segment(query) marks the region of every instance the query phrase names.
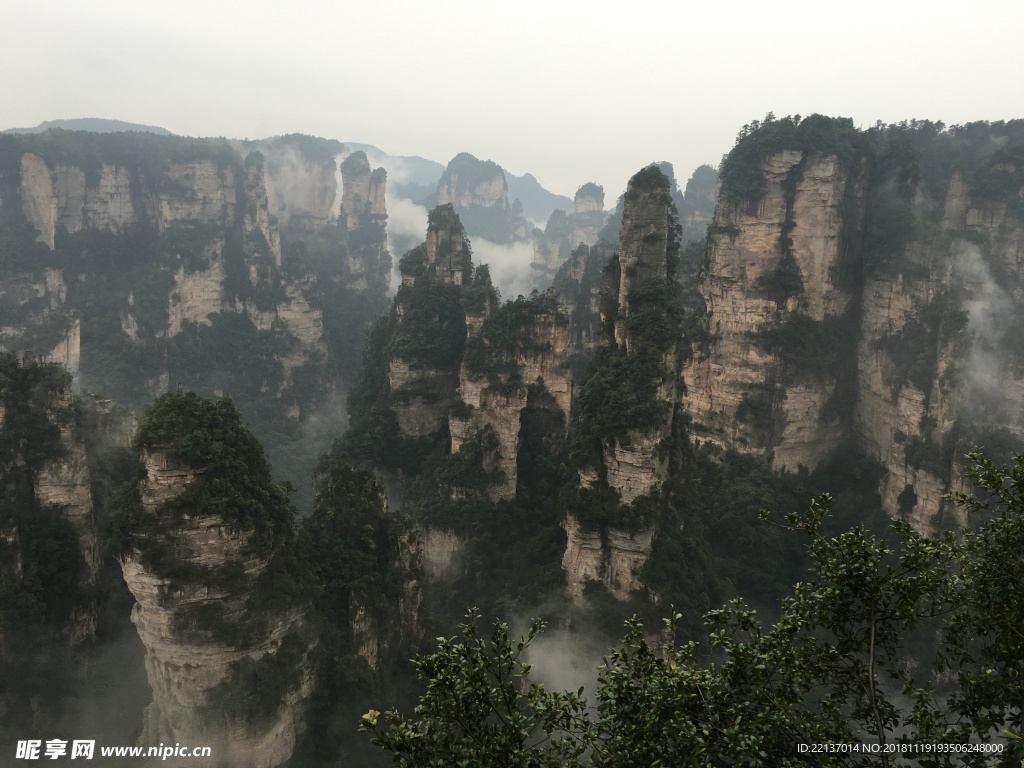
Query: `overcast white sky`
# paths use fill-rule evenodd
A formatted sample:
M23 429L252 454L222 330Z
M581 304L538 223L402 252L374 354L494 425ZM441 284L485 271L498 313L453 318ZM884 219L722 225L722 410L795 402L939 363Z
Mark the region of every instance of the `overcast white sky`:
M699 163L718 163L742 125L767 113L843 115L863 126L917 117L954 123L1024 117L1024 1L846 1L842 2L627 2L396 0L316 2L312 0L0 0L0 128L31 126L55 118L104 117L158 125L180 134L255 138L294 131L374 144L392 154L418 154L444 163L461 150L495 161L516 175L531 171L548 189L570 195L586 180L602 183L611 204L631 174L651 160L670 160L684 179Z

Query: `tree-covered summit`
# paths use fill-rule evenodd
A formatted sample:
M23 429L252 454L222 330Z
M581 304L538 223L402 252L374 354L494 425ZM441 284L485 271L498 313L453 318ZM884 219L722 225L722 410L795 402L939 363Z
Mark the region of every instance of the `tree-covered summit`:
M221 515L232 526L255 529L258 544L269 546L289 533L293 514L285 487L272 483L270 464L258 439L242 422L241 416L229 396L213 402L192 392L172 392L159 397L141 417L136 440L141 449L153 451L168 451L183 462L202 472L199 487L188 489L174 501L176 507L186 506Z

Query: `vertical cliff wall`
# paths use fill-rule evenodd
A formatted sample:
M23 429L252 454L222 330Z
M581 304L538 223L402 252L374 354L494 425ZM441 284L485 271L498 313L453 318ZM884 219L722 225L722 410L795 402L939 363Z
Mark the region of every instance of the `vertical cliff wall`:
M823 338L824 350L809 350L818 360L793 359L793 345L811 343L845 321L854 286L843 285L843 205L857 209L862 180L849 177L836 156L787 150L765 157L760 168L765 180L765 192L755 205L720 201L712 230L707 268L700 285L710 316L710 343L687 365L688 407L695 421L708 431L706 438L726 445L772 450L776 467L813 467L844 438L836 417L822 411L835 396L840 369L826 365L825 355L835 353L836 338Z
M425 437L444 427L446 414L458 385L458 370L465 342L466 315L460 300L460 287L472 272L470 249L459 218L450 204L434 209L429 216L425 242L405 255L399 264L403 282L394 303L395 332L388 345L387 374L391 407L397 417L400 434L406 437Z
M542 289L548 287L562 265L568 261L574 249L582 244L595 245L609 215L604 210L604 189L599 185L588 183L578 189L574 201L574 211L570 215L558 209L552 213L544 230L534 229L532 233L533 241L533 258L531 262L531 281L534 286Z
M493 161L482 161L467 153L461 153L450 161L438 182L436 198L437 206L451 205L462 221L467 233L473 237L479 236L496 243L504 243L529 240L521 203L509 200L508 185L504 171Z
M492 501L513 499L516 495L524 413L531 404L531 388L535 389L534 399L540 396L540 390L552 398L563 424L567 424L571 408L572 384L567 364L571 349L568 317L561 312L553 295L528 300L521 298L491 310L476 329L471 323L459 379L459 400L449 417L452 455L459 453L467 442L476 439L483 450L483 467L492 479L483 491ZM451 492L466 494L466 489L454 488Z
M72 379L66 370L55 364L42 362L29 352L24 357L6 353L0 360L0 475L7 503L0 517L0 526L6 533L5 561L10 567L8 589L15 595L21 587L37 593L33 596L62 638L72 645L94 637L98 608L94 593L100 572L100 532L93 505L91 476L81 420L75 417L80 406L72 397ZM58 584L64 594L45 594L57 584L47 584L54 569L66 568L74 574L74 583ZM25 562L34 585L21 584ZM64 604L59 611L46 605L49 601ZM39 562L39 558L61 559L62 563ZM41 533L51 535L54 541L39 540Z
M947 130L933 123L911 123L859 132L847 121L812 116L800 122L789 118L750 127L723 166L723 184L708 243L708 262L699 284L709 315L706 337L695 340L693 359L686 365L687 403L699 438L745 452L767 453L778 468L813 467L840 446L857 447L885 468L880 490L885 508L927 533L955 522L943 497L960 471L958 457L974 444L1003 446L1020 436L1019 353L1009 341L1012 331L993 327L994 314L1018 315L1021 178L1015 161L1022 138L1019 123L970 125Z
M588 581L600 582L619 600L641 587L639 571L649 556L657 523L657 496L667 474L667 443L672 433L675 408L679 398L678 313L673 278L680 237L668 178L654 165L632 177L625 198L618 250L603 274L602 315L606 337L580 387L573 436L580 486L564 519L567 542L563 563L571 595L581 596Z
M303 717L303 703L313 689L307 657L311 640L304 623L304 605L275 598L274 560L287 534L289 513L285 491L270 484L269 467L257 441L240 423L237 412L228 399L217 404L178 392L159 399L142 420L138 437L144 475L121 517L127 536L120 567L136 603L131 616L146 650L145 664L154 699L146 712L140 743L185 743L210 745L224 765L266 768L280 764L290 758ZM273 690L253 685L259 679L273 679Z
M343 182L343 193L340 212L348 230L355 230L363 216L369 216L376 221L382 221L386 218L385 197L386 171L382 168L372 170L365 152L357 151L348 156L341 164L340 169Z

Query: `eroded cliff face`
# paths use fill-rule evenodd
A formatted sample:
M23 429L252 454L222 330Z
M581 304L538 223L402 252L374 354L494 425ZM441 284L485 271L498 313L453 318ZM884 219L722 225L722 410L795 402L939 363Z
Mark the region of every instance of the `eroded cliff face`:
M1000 140L964 149L976 164L929 181L905 172L897 149L883 162L865 151L843 155L787 149L763 157L759 168L764 184L760 199L736 202L723 188L709 237L709 262L699 285L709 313L708 338L697 343L686 369L687 403L699 438L744 452L768 453L777 468L814 467L839 446L856 446L884 468L879 490L884 508L926 534L964 521L945 497L962 471L960 456L974 445L999 446L1022 437L1020 354L1009 340L1018 322L1024 228L1019 203L1024 186L1014 164L999 161ZM922 145L920 158L943 152L942 145Z
M284 692L272 714L256 721L246 720L218 706L217 692L230 682L234 665L258 662L267 655L280 653L288 635L302 630L303 613L300 607L269 613L264 622L252 622L247 603L269 559L252 551L252 531L231 526L221 515L200 508L174 509L175 499L204 480L205 469L182 461L170 450L143 450L145 477L140 486L141 514L146 530L136 540L135 548L121 559L122 570L126 583L137 601L131 616L146 650L146 669L154 699L146 711L140 744L185 743L211 745L219 759L229 766L264 768L279 765L291 756L303 714L303 702L311 693L313 681L300 660L294 685ZM156 551L172 552L177 576L159 575L145 553ZM230 641L218 634L217 627L241 624L248 629ZM231 579L217 575L232 572Z
M629 598L633 592L644 587L640 574L650 555L653 544L654 530L649 528L633 532L612 528L602 531L584 529L574 517L568 516L563 526L567 536L567 543L562 565L566 572L569 595L579 601L587 583L592 581L604 584L612 596L622 600Z
M521 318L512 343L500 343L493 330L500 326L505 332L514 321L508 308L501 308L474 329L470 322L468 346L479 343L479 357L464 360L460 369L459 386L462 408L451 413L448 420L451 437L451 454L457 454L468 440L483 439L483 469L495 478L484 490L491 501L514 499L516 495L524 413L531 405L530 386L542 387L545 394L551 397L563 424L567 424L571 406L572 383L567 364L571 351L569 322L552 298L535 300L538 304ZM454 488L452 493L465 494L465 490Z
M579 598L589 580L601 582L615 598L624 599L642 586L639 573L650 554L658 520L643 515L636 524L617 523L624 509L654 498L667 477L667 442L672 434L675 409L680 397L679 354L671 324L663 328L666 333L651 335L652 322L658 324L666 309L651 303L653 295L662 295L662 301L673 293L671 260L674 256L672 203L668 178L652 165L634 177L626 194L618 251L604 273L603 320L613 331L606 341L620 357L618 373L611 367L604 376L623 376L623 370L633 366L649 370L653 380L642 384L654 388L650 393L652 411L659 414L643 423L593 436L596 454L579 468L580 487L597 492L605 489L613 493L618 511L614 519L595 522L579 515L587 510L567 510L563 525L568 541L562 563L571 596ZM606 400L599 408L614 408L618 405Z
M457 290L472 272L471 253L459 218L451 205L437 207L429 215L425 242L408 253L401 261L402 285L395 300L393 312L397 325L397 334L405 339L404 350L388 354L386 360L390 407L397 417L400 434L404 437L423 438L443 428L448 410L458 387L458 369L467 320ZM437 330L446 336L445 348L455 341L458 348L421 355L419 345ZM434 295L439 291L446 297L439 301Z
M251 152L245 158L245 177L244 190L246 202L243 230L246 237L261 237L271 252L276 266L280 268L282 256L279 229L271 219L264 155L258 152Z
M379 671L384 660L395 653L398 648L406 648L423 636L422 605L422 590L418 575L422 552L421 539L410 532L398 537L397 546L392 553L394 561L390 566L400 571L404 576L394 604L387 611L381 612L379 604L366 603L353 594L349 602L350 628L354 650L374 671ZM382 498L382 507L386 508L386 502Z
M384 168L372 169L364 151L357 151L348 156L341 164L340 169L343 182L343 193L340 214L345 221L347 229L351 231L357 227L364 216L369 216L372 221L382 222L386 217L385 197L386 173Z
M505 210L510 207L507 182L503 172L497 164L489 161L481 161L467 153L460 153L450 162L438 183L438 205L451 204L457 212L475 206Z
M79 548L84 562L83 585L87 591L96 585L100 569L99 529L93 506L91 478L85 444L82 436L72 424L62 426L60 439L63 450L63 456L44 464L35 479L35 496L40 505L54 505L60 508L64 517L77 535ZM68 626L68 638L74 644L93 637L96 630L98 606L93 602L73 610ZM70 404L70 391L64 396Z
M450 370L411 364L399 358L392 358L388 364L388 380L392 396L392 407L397 417L400 433L407 437L424 437L438 431L443 427L446 414L457 387L457 374Z
M548 287L562 265L568 261L573 251L582 244L589 246L596 244L600 233L609 216L603 209L605 193L600 185L589 183L584 185L577 191L574 201L574 212L570 214L557 210L551 215L544 230L534 229L532 233L533 243L533 258L531 264L531 284L540 289Z
M472 237L481 237L495 243L505 243L529 240L522 204L519 200L509 201L507 180L501 167L491 161L482 161L467 153L461 153L450 161L438 182L437 191L437 202L439 206L450 205L460 216L467 233Z
M465 540L449 529L426 526L421 529L420 540L420 549L424 574L429 582L436 582L451 579L461 574L466 545Z
M95 636L98 606L91 591L96 586L100 569L100 532L93 505L92 481L83 430L75 416L75 410L84 406L74 400L70 377L63 371L38 359L31 352L20 356L5 356L4 384L0 393L0 430L7 453L0 460L0 479L11 510L0 516L0 524L13 554L13 577L20 578L22 574L19 528L38 510L44 515L53 511L69 524L83 567L77 575L85 599L75 600L61 629L61 636L73 645ZM8 411L17 411L17 423L8 423ZM48 556L72 559L69 554L48 552ZM30 506L29 497L35 502L36 507Z
M835 396L838 370L809 375L785 365L777 350L759 340L759 334L805 317L816 323L834 322L846 313L852 299L849 290L840 286L843 220L840 213L847 188L847 172L833 155L809 155L789 149L766 158L761 166L767 190L755 208L721 203L716 212L709 249L709 265L699 287L709 310L711 342L708 349L698 349L684 371L689 393L686 406L708 440L744 450L772 450L776 467L813 467L843 440L836 418L821 418L826 403ZM803 291L774 285L786 258L793 259L802 278ZM860 180L854 179L849 194L858 201ZM749 414L759 408L768 415L756 420Z
M17 205L52 256L40 252L35 268L27 256L12 252L0 268L7 291L0 305L0 343L6 349L31 349L43 358L64 364L78 382L82 370L90 387L106 389L108 370L97 371L97 361L109 352L118 331L102 324L107 304L116 303L124 343L134 345L149 368L138 371L143 382L116 382L138 396L166 391L172 377L181 382L182 371L158 368L160 359L174 361L165 346L190 328L210 328L220 314L233 313L245 316L259 332L286 334L293 344L284 355L284 382L271 390L280 398L293 384L292 371L305 364L321 365L326 358L323 311L314 297L319 295L316 273L292 269L283 271L279 217L271 212L278 204L297 216L328 219L334 192L334 162L323 168L331 188L312 195L328 199L313 206L302 178L288 177L287 157L297 161L301 154L285 146L267 145L271 162L259 151L247 151L243 159L224 142L208 141L174 148L171 138L151 137L140 150L129 141L119 150L90 137L100 158L122 156L119 162L83 157L79 165L23 151L15 178L2 178L4 205ZM74 272L63 266L69 257L82 265ZM352 259L357 272L365 266L362 253ZM167 158L190 154L197 159L172 162ZM374 271L387 259L375 252ZM133 256L115 265L121 251ZM83 323L89 346L82 350ZM323 164L304 162L305 171ZM299 416L298 406L290 406L291 416ZM307 212L303 200L317 209ZM299 226L296 237L309 230ZM383 195L382 177L376 187ZM165 314L153 308L166 305Z
M333 157L322 159L308 157L301 149L288 142L286 136L284 141L259 143L258 151L266 157L266 189L269 213L275 217L280 231L296 234L317 232L328 226L339 213L335 209L338 187L335 161Z
M92 229L117 233L128 225L144 223L162 230L176 222L193 220L216 221L228 224L233 223L244 180L236 179L236 169L218 166L211 160L198 160L187 163L169 163L164 172L168 185L167 189L153 188L140 170L104 162L88 173L78 166L62 164L51 167L38 155L28 152L22 156L20 189L24 214L39 233L39 240L53 249L58 225L71 233Z

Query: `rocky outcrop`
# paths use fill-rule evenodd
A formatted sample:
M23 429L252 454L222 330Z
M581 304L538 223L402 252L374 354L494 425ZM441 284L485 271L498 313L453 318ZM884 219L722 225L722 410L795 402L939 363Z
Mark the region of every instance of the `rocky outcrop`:
M51 349L41 355L43 360L62 365L72 377L72 391L77 392L80 386L81 340L81 321L77 318L71 318L68 329Z
M223 262L220 258L216 258L207 269L189 273L184 266L179 267L174 277L174 284L168 299L168 325L166 333L167 337L173 337L182 332L185 321L200 325L210 325L210 315L225 310L227 306L223 285L225 274Z
M236 224L240 202L245 235L262 234L275 258L280 262L280 242L276 227L272 222L263 157L259 152L250 153L244 162L228 162L227 156L218 161L207 159L169 163L159 171L160 177L147 176L141 168L103 162L88 170L64 163L50 165L35 153L27 152L22 155L20 189L23 210L30 223L39 231L39 239L53 249L56 228L61 227L71 234L90 228L115 233L130 225L145 224L162 231L179 222L215 222L228 226Z
M73 396L71 381L64 371L28 352L23 355L5 355L2 360L4 385L0 388L0 442L4 446L0 460L0 485L4 490L6 505L0 512L0 534L12 546L5 554L12 569L2 577L17 581L23 576L22 564L25 557L36 568L53 564L38 562L39 558L61 558L61 567L76 567L73 554L60 550L63 543L47 542L48 549L27 553L21 551L19 530L30 516L56 514L68 523L74 538L66 543L77 549L83 568L75 574L82 588L80 595L45 595L43 600L70 601L70 614L61 618L59 638L73 645L95 637L98 607L90 590L96 586L100 570L99 527L94 510L92 480L81 415L86 407ZM21 418L10 419L14 412Z
M3 289L0 295L0 349L10 350L20 354L29 351L43 361L58 363L66 367L72 377L74 391L78 391L81 360L81 320L67 305L68 287L63 270L43 268L36 271L8 271L2 276Z
M21 159L21 172L20 193L24 213L28 220L39 232L39 240L52 249L54 245L55 228L58 217L57 202L49 169L43 159L32 153L25 153Z
M450 161L438 182L437 193L438 206L450 205L460 216L468 234L473 237L481 237L495 243L508 243L529 240L521 200L509 201L507 178L502 168L492 161L481 161L467 153L461 153Z
M531 405L529 386L541 384L560 412L562 424L567 424L571 406L572 384L567 364L571 349L568 318L561 313L553 297L538 297L516 309L516 305L498 308L475 329L469 323L469 344L480 344L479 355L463 361L459 377L459 391L463 408L449 415L452 454L458 453L465 443L486 433L492 436L489 447L485 445L484 468L494 479L485 491L492 501L515 498L518 478L518 466L524 411ZM510 333L515 341L508 342Z
M400 262L402 285L395 300L393 312L398 324L397 333L406 333L407 324L417 327L414 342L411 338L406 354L388 354L389 405L396 415L401 435L405 437L424 437L441 429L458 386L458 357L443 354L445 360L438 360L436 352L423 358L418 352L418 340L424 339L428 328L462 335L466 326L466 314L461 305L441 306L431 297L437 290L444 291L449 303L456 297L448 286L461 286L472 272L471 252L459 217L451 205L439 206L430 212L425 242L405 255Z
M462 566L462 559L465 553L466 542L451 530L427 526L422 529L420 537L420 549L424 573L428 581L435 582L450 579L458 575Z
M392 566L404 575L396 603L382 611L380 605L367 605L354 595L350 597L349 608L352 643L357 655L364 659L373 670L379 671L384 660L397 648L408 647L410 643L422 637L423 631L421 616L422 592L417 573L421 555L420 539L408 533L399 538Z
M343 182L343 192L340 215L349 231L355 230L364 217L369 217L369 222L382 223L387 217L385 202L386 172L383 168L372 169L364 151L357 151L348 156L341 164L340 169Z
M578 214L584 214L594 212L602 212L604 209L604 191L602 186L592 183L587 183L579 188L574 197L574 212Z
M244 186L246 205L243 226L243 233L247 240L255 237L262 238L274 258L276 266L281 267L281 246L279 229L271 223L265 171L265 160L260 152L251 152L245 158L245 179Z
M578 189L574 202L574 213L568 215L559 209L552 213L544 230L533 229L533 258L531 264L531 284L540 289L546 288L563 264L568 261L573 251L582 244L589 246L596 244L600 233L607 221L608 215L603 209L604 191L600 185L589 183Z
M665 444L672 434L675 408L680 399L679 360L675 340L650 336L651 321L660 322L668 307L652 302L651 295L672 291L671 255L673 218L669 179L653 165L634 176L625 197L618 252L605 272L602 300L603 320L612 326L611 338L604 340L625 357L624 365L657 366L661 372L652 372L655 402L662 405L664 415L645 425L627 425L625 429L600 436L598 454L578 469L582 488L612 491L620 508L654 496L668 476ZM571 596L580 597L588 579L601 581L620 600L640 586L638 572L649 557L657 521L645 517L639 525L616 525L613 521L586 527L569 509L562 524L568 539L562 563ZM606 402L600 407L616 409L618 403ZM607 370L606 376L622 375Z
M238 200L245 194L244 180L236 180L234 167L218 167L211 159L169 164L163 172L167 184L159 189L150 188L140 170L103 162L89 174L75 165L59 164L52 167L35 154L25 153L22 157L20 192L24 211L31 224L39 231L39 239L53 249L56 227L61 226L71 234L88 228L117 233L130 224L145 223L162 230L176 222L197 220L234 223Z
M450 161L438 183L438 205L451 204L456 211L460 212L473 206L506 210L510 207L507 182L503 170L493 161L481 161L468 153L461 153Z
M767 190L754 210L721 203L715 215L708 268L700 287L709 311L712 337L709 351L699 350L683 371L689 391L688 408L694 420L708 430L707 439L731 447L772 450L776 466L794 469L800 465L812 468L843 440L835 420L820 418L827 402L835 395L837 370L827 371L815 380L800 379L799 372L785 370L776 352L758 341L758 335L770 328L782 326L797 312L818 323L844 316L852 297L839 287L843 220L840 212L847 185L847 172L833 155L810 155L789 149L767 157L761 164ZM795 262L803 282L803 290L781 295L765 286L784 257L782 238L785 233L791 241L784 250ZM772 415L769 429L747 417L753 404L763 402Z
M211 160L202 160L186 163L171 163L166 170L167 178L178 188L171 192L161 192L157 194L158 226L162 230L174 222L193 221L208 221L226 224L234 224L239 200L244 196L245 178L236 178L237 168L219 167ZM258 207L262 201L256 200L254 204Z
M594 581L604 584L611 595L620 600L626 600L634 591L644 588L638 574L649 557L653 543L653 530L642 530L636 533L613 529L604 531L584 530L575 519L569 516L563 524L567 537L567 545L562 564L566 574L569 593L574 599L580 599L588 582Z
M1002 138L994 136L987 154L975 147L977 168L952 172L944 183L901 176L899 143L885 161L849 150L845 155L787 149L765 155L758 166L764 189L758 200L738 200L723 189L710 233L709 263L699 285L709 313L708 338L697 345L686 368L687 406L703 439L745 452L767 453L777 468L812 467L841 445L855 445L884 468L879 490L885 509L926 533L963 522L946 498L962 468L957 457L976 444L989 445L1001 434L1023 440L1024 387L1019 356L1004 323L1016 327L1019 297L1024 291L1020 254L1024 249L1024 228L1017 195L992 192L1024 187L1015 168L996 160ZM973 191L969 179L988 179L988 185ZM868 175L868 163L882 163Z
M296 683L283 693L272 715L255 723L214 707L218 691L229 684L234 666L280 652L289 634L300 630L303 618L299 607L273 614L231 643L210 627L248 621L247 602L268 559L255 553L250 546L252 531L234 527L217 514L194 508L184 512L176 525L168 517L168 505L203 479L205 468L185 464L169 450L143 450L145 477L140 486L141 514L146 525L133 550L121 559L122 573L137 602L131 614L146 651L145 665L154 699L146 711L140 744L183 743L211 745L224 765L250 768L271 768L290 758L301 722L302 702L311 694L312 680L300 667ZM173 551L177 576L160 575L144 553L155 549ZM238 575L227 580L216 575L230 569Z
M564 211L556 210L551 214L544 230L536 228L532 231L533 254L531 264L531 285L540 288L547 287L561 266L569 259L573 246L571 238L572 226L570 218Z
M41 506L54 506L60 508L63 516L70 524L78 539L78 546L84 562L83 584L87 589L95 585L99 576L100 564L99 532L93 505L91 478L84 439L73 423L64 423L60 430L61 456L43 464L36 476L34 486L36 499ZM74 608L68 622L67 631L70 642L76 644L95 636L97 617L97 605L91 603ZM71 391L59 393L60 408L70 408L72 400Z
M391 358L388 364L388 379L392 397L392 407L397 417L400 433L407 437L424 437L434 433L443 428L451 400L455 393L458 381L456 372L411 364L399 358Z
M429 216L425 245L427 272L443 283L461 285L472 266L470 252L463 228L451 207L438 206Z
M334 204L338 194L338 183L336 163L333 156L322 158L310 158L298 147L286 140L259 143L258 149L265 157L266 188L269 212L275 218L280 231L295 234L320 232L338 215ZM339 144L339 150L344 148Z

